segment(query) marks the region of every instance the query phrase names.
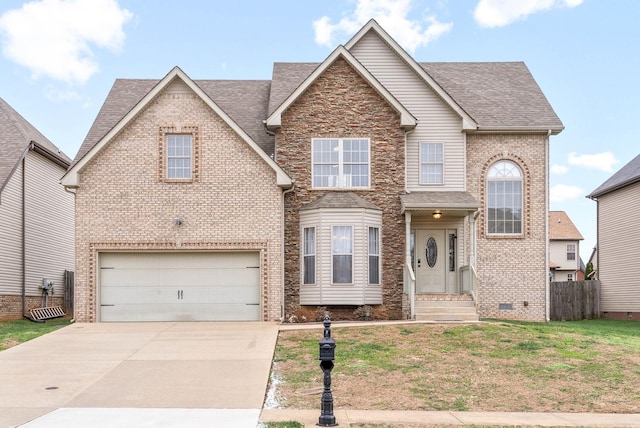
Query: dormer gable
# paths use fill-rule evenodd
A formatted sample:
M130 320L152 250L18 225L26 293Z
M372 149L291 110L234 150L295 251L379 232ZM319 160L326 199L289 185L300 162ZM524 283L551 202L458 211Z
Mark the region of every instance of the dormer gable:
M268 129L275 129L281 126L281 121L282 115L305 91L321 75L333 64L339 59L343 59L366 81L380 94L383 99L397 111L400 117L400 126L405 129L413 129L417 124L417 120L374 76L343 46L338 46L301 84L271 113L265 122Z
M427 72L421 67L419 63L400 46L374 19L370 19L345 45L344 48L350 51L366 36L372 33L378 37L417 75L421 78L428 87L442 99L444 103L460 117L462 121L462 129L469 131L477 130L478 126L474 120Z

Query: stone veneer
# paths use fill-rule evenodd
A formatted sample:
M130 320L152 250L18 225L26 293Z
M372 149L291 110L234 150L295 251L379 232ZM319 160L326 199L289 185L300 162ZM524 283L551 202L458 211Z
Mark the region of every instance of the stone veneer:
M467 138L467 189L480 201L483 208L477 222L477 260L479 313L482 318L492 318L537 321L546 321L546 285L549 277L546 268L546 246L547 238L546 227L547 211L546 186L547 168L546 149L548 142L547 134L469 134ZM486 173L491 164L502 159L510 160L519 165L524 174L523 182L524 210L523 235L516 237L493 237L487 235L485 220L485 197ZM500 303L512 304L513 310L499 310Z
M327 190L312 190L311 139L323 137L346 138L370 138L371 174L371 188L366 190L350 190L382 209L382 272L383 304L390 319L398 319L402 317L403 268L405 245L404 217L401 213L400 196L404 191L404 132L400 127L400 115L343 59L339 58L282 114L282 124L276 135L276 160L295 182L295 190L285 196L285 308L287 315L299 311L300 269L300 231L299 208L326 194Z
M276 184L276 175L266 162L197 96L184 90L164 90L104 148L81 172L76 197L76 280L75 305L76 319L83 322L98 321L97 254L101 251L165 251L258 250L261 255L262 320L277 320L281 315L281 296L282 272L281 257L282 191ZM165 182L159 169L159 139L167 129L177 132L198 132L198 174L191 183ZM174 224L176 218L182 219L182 226Z

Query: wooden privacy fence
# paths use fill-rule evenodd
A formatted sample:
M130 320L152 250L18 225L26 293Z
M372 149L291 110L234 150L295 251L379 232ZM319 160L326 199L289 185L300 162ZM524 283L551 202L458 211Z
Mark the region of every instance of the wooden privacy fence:
M64 274L64 308L67 314L73 313L74 307L74 272L66 270Z
M550 299L551 313L550 317L552 321L569 321L599 318L600 314L600 280L588 280L585 281L551 282L550 291Z

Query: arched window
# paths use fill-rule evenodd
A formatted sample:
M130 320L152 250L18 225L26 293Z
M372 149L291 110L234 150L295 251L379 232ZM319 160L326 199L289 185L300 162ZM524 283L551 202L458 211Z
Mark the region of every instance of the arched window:
M519 166L511 161L505 160L501 160L492 165L489 169L487 175L487 228L488 234L523 234L523 175Z

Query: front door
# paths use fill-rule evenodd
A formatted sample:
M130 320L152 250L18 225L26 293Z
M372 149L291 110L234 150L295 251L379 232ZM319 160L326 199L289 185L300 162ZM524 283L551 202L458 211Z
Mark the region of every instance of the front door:
M416 239L416 252L415 256L416 270L416 293L445 293L447 288L446 279L446 263L448 255L446 251L445 236L445 230L428 229L426 230L417 230Z

